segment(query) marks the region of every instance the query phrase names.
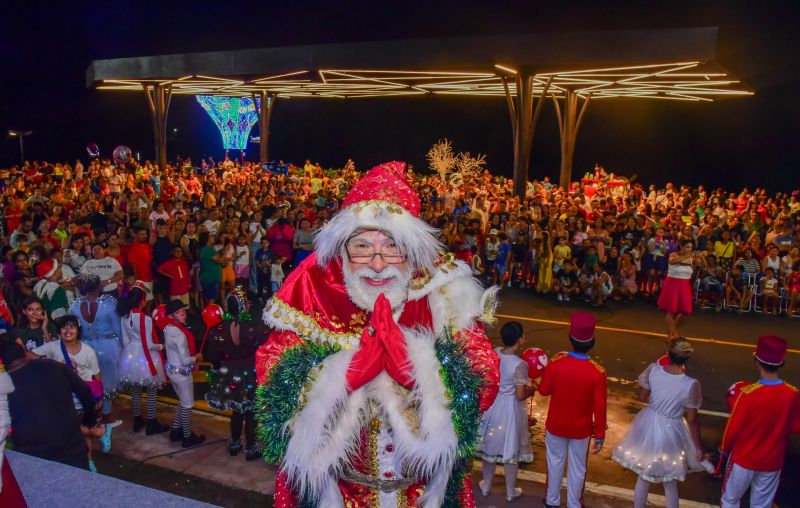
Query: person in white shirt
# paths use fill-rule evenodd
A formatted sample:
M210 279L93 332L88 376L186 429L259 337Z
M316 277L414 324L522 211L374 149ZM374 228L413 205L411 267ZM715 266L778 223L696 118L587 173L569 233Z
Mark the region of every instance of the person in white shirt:
M116 170L108 179L110 193L115 196L121 193L123 184L125 183L125 177Z
M92 247L92 254L93 258L84 262L80 269L81 273L91 273L97 275L100 279L103 293L116 293L118 286L118 282L124 278L123 270L120 264L115 258L106 255L105 247L99 242L95 242Z
M165 220L165 222L170 220L170 214L165 210L163 201L158 201L155 206L154 210L149 215L151 234L155 236L156 230L156 224L159 219Z
M195 337L185 326L187 305L180 300L171 300L166 305L166 316L163 329L167 361L167 370L172 386L179 398L179 404L176 408L175 416L169 440L173 442L182 441L182 447L187 448L204 443L205 435L196 435L191 430L191 416L195 401L194 396L194 385L192 373L196 368L197 362L201 361L203 357L201 353L192 354L195 347Z
M216 209L212 209L210 212L209 218L202 223L202 224L210 234L216 236L220 227L219 215L219 211Z
M271 274L270 279L272 294L274 294L279 289L283 282L284 278L284 274L283 270L282 265L286 260L286 258L279 256L275 256L271 261Z
M84 382L102 382L98 360L94 349L80 341L80 325L78 319L74 316L68 315L59 321L58 328L59 340L46 343L34 349L33 353L37 355L66 365L72 368ZM101 442L107 441L110 448L111 426L99 424L95 427L90 429L82 427L88 451L88 462L90 471L97 472L93 459L93 437L99 437ZM84 409L77 397L73 394L75 408L81 413ZM96 396L102 397L102 393L98 394L92 391L98 406L93 409L98 410L101 402Z
M73 316L66 316L59 324L59 340L44 343L43 345L33 349L33 353L41 357L66 364L64 350L72 363L72 367L83 381L90 381L94 378L100 379L100 372L99 365L95 351L89 346L79 341L79 327L77 319Z
M81 161L78 158L75 163L75 176L77 180L82 180L83 178L84 171L84 167Z

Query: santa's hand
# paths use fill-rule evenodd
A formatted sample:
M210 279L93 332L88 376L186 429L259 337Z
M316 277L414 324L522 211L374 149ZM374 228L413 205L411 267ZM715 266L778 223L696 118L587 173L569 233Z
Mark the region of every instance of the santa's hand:
M384 360L384 351L380 342L376 336L376 329L370 324L364 330L361 337L358 351L354 355L350 362L346 376L346 385L349 393L353 392L372 380L383 370Z
M384 365L387 372L397 383L409 389L413 388L414 382L411 366L408 357L407 347L404 335L394 320L389 300L382 293L376 301L370 323L377 331L377 336L381 343L385 352Z

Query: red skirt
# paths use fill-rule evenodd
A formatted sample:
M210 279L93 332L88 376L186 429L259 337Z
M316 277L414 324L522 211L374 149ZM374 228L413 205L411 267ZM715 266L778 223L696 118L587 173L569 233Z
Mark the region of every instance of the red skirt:
M5 458L2 464L2 489L0 492L0 506L4 508L28 508L23 495L10 467L8 460Z
M657 302L659 309L668 313L676 314L691 315L693 311L693 302L691 284L690 279L682 279L671 277L667 277L664 281L660 295Z

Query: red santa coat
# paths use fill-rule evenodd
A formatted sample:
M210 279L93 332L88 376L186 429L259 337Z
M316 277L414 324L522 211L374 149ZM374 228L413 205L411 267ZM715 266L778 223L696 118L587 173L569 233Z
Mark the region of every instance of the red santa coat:
M546 423L546 430L556 436L572 439L582 439L592 436L598 439L604 439L606 427L606 377L604 368L591 359L583 359L563 352L555 355L550 361L544 372L538 391L543 395L551 397Z
M789 434L800 433L800 396L798 389L784 382L772 385L766 385L759 382L744 387L737 398L727 424L720 447L723 452L731 454L731 460L739 466L754 471L766 472L779 470L783 467Z
M296 507L297 499L291 485L328 485L320 488L320 505L344 502L346 506L370 506L387 494L335 477L335 488L324 476L347 456L361 472L368 472L368 464L382 464L395 448L405 450L409 462L430 465L428 482L431 487L420 482L395 493L398 502L431 506L437 498L434 491L443 490L450 472L453 449L457 441L446 400L438 398L443 389L439 372L441 367L427 339L449 325L470 366L484 380L479 392L480 411L487 409L496 397L499 379L499 361L479 321L487 317L483 312L494 293L485 294L469 275L469 266L451 259L442 263L433 275L413 279L408 300L396 321L404 331L417 387L412 393L427 410L415 413L420 428L431 428L434 434L427 441L419 440L404 430L406 415L394 414L394 408L405 404L403 395L397 397L397 385L384 372L361 389L348 393L343 386L347 367L370 315L356 306L347 297L340 264L336 261L324 269L318 266L315 255L310 255L290 276L264 311L265 320L274 329L268 341L255 355L258 384L270 383L270 373L286 350L305 341L336 342L343 349L323 361L323 367L308 384L310 388L303 395L304 407L295 413L289 445L276 481L276 505ZM347 424L337 422L339 428L329 432L331 439L320 439L321 426L334 406L345 407L341 414L357 415L368 403L381 405L387 421L378 422L379 431L370 433L370 428L359 430L357 458L344 446L336 448L335 436L346 436L349 431ZM462 507L474 506L468 476L458 499ZM378 473L386 478L402 474L403 467L385 469L382 465ZM312 455L317 458L316 464L306 464Z

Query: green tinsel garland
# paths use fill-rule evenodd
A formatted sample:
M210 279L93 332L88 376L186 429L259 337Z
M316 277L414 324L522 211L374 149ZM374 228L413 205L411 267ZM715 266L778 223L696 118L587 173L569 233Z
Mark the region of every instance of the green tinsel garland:
M223 313L223 321L228 322L226 321L231 321L235 319L239 321L248 321L252 320L252 316L250 312L244 311L235 316L227 311Z
M296 413L300 404L300 398L311 370L328 356L338 351L339 346L305 343L286 350L279 361L270 372L270 382L257 388L257 414L259 439L264 445L263 456L269 463L280 464L285 454L289 437L283 430L285 425ZM471 366L464 354L462 346L453 339L450 330L446 330L435 342L435 353L441 365L440 373L448 395L458 442L457 457L447 485L444 507L458 508L458 499L463 490L464 478L469 472L478 441L480 417L479 404L479 390L483 383L481 376L473 371Z
M263 455L266 461L279 465L285 454L290 436L284 430L285 424L293 418L301 404L300 399L311 371L326 358L340 349L338 345L304 343L285 350L278 362L269 372L270 381L258 387L256 395L258 430L259 440L264 444Z
M469 473L479 437L480 414L479 405L479 390L483 383L481 376L473 371L460 345L452 337L451 331L447 329L435 342L436 355L441 365L440 373L449 398L458 444L456 460L448 482L443 507L459 507L458 500L463 488L465 476Z

